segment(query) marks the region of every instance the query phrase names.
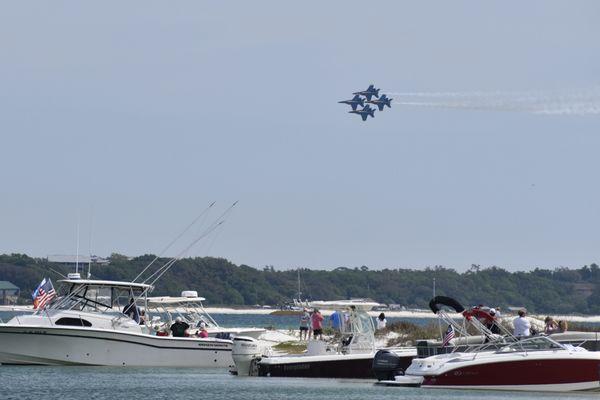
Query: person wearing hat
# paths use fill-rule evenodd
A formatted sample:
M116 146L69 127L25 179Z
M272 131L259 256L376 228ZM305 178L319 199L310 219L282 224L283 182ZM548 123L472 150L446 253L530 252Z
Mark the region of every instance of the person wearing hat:
M208 332L206 328L206 323L202 322L201 321L199 328L198 333L197 331L197 336L201 338L208 338Z
M492 318L492 319L487 326L491 333L496 334L500 334L500 329L498 325L499 321L497 319L496 315L496 311L494 308L490 308L489 313L489 314Z
M176 317L175 323L172 324L170 328L173 337L185 337L187 329L190 327L179 315L178 317Z

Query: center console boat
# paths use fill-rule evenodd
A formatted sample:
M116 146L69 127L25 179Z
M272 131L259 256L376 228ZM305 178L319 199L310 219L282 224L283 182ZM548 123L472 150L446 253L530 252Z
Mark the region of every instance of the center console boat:
M337 304L336 310L343 316L341 329L329 343L322 340L309 340L307 344L307 351L301 354L293 355L275 355L271 348L263 345L260 341L247 337L237 337L233 339L233 357L235 364L235 368L232 373L239 375L282 377L354 378L374 378L372 368L373 358L376 353L373 321L366 311L357 304L353 304L349 307L347 303ZM395 349L405 369L416 355L416 349L414 348Z

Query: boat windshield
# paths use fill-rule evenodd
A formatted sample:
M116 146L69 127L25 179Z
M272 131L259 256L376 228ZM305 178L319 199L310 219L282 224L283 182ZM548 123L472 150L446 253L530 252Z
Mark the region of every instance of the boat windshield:
M49 309L64 309L80 311L96 312L107 312L112 311L120 313L132 297L136 299L144 292L141 288L123 287L117 287L106 285L78 284L72 284L69 288L67 294L50 305Z
M355 352L374 351L375 347L374 331L375 331L373 320L364 310L352 306L344 310L336 310L342 317L340 331L341 336L342 352Z
M532 351L555 350L561 350L566 348L564 346L547 337L543 336L539 336L537 337L533 337L517 341L505 346L500 348L497 352L513 352Z

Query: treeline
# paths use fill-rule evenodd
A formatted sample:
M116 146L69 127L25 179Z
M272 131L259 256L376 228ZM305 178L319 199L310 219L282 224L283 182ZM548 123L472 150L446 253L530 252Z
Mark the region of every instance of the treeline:
M322 300L344 299L355 297L368 297L383 303L393 303L416 308L426 308L432 294L433 278L436 283L436 294L454 297L465 305L485 304L492 306L525 306L530 312L600 314L600 267L594 264L577 269L559 268L552 270L538 268L525 272L510 272L498 267L484 268L474 265L465 272L459 273L452 269L439 266L422 270L406 269L392 269L370 270L366 267L325 270L300 269L301 290L304 297ZM152 295L177 295L183 290L196 290L211 305L249 305L262 304L277 305L291 300L298 292L298 270L279 271L270 266L258 269L245 265L235 265L223 258L206 258L180 259L157 283ZM50 277L56 282L69 272L73 272L72 268L48 263L45 259L32 258L22 254L0 255L0 280L8 280L21 288L21 302L31 302L30 294L43 277ZM112 254L109 265L92 267L92 277L98 279L131 280L153 259L154 255L145 255L131 259L117 254ZM164 264L168 259L162 259L152 267Z

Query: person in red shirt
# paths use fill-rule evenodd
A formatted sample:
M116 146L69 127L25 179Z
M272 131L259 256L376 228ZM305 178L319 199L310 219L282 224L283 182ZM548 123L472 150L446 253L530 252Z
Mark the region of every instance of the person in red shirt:
M206 328L206 324L205 323L201 323L200 326L199 331L198 329L197 336L200 338L208 338L209 336L208 332Z
M316 339L322 339L322 323L324 319L324 318L321 314L318 309L315 308L313 313L311 317L311 322L313 333L313 337Z

